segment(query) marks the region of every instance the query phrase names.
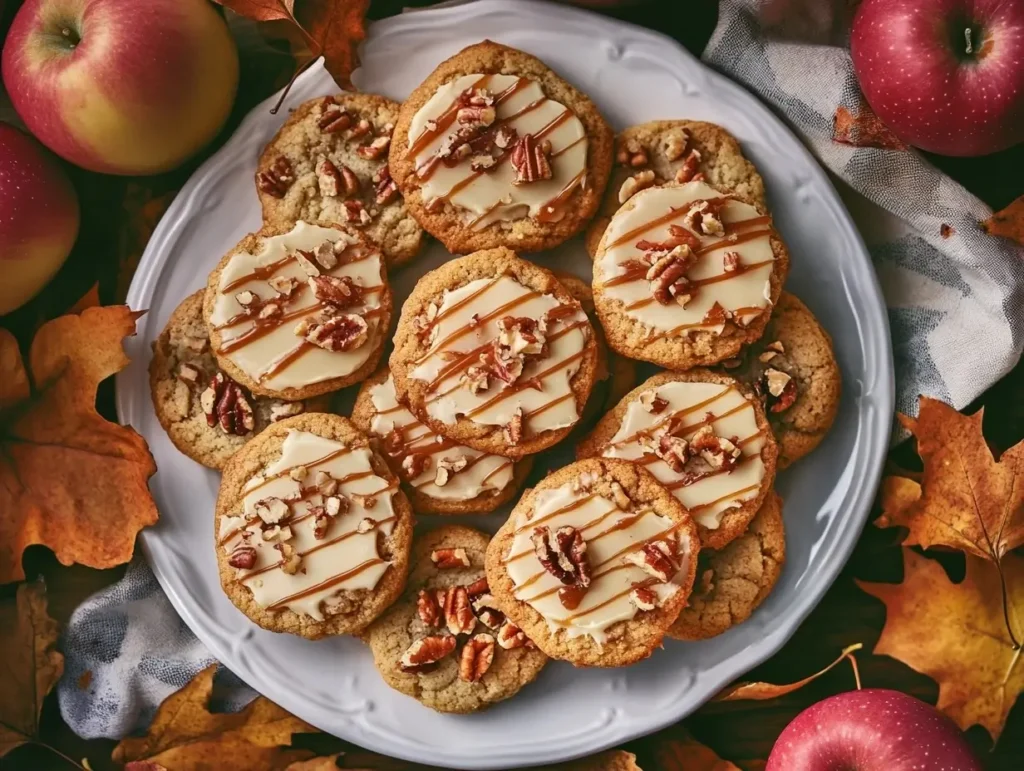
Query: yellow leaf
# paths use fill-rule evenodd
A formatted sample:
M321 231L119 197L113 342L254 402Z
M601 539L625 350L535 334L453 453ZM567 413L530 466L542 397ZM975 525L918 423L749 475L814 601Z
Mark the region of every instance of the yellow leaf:
M24 578L20 556L28 546L39 543L50 548L62 564L78 563L101 569L127 562L131 558L138 529L155 523L158 515L147 484L156 467L144 439L131 429L107 421L95 411L98 384L128 364L122 345L123 338L134 333L137 315L124 306L86 309L81 315L62 316L41 326L30 348L31 389L14 337L0 329L0 512L0 584Z
M904 582L897 584L858 582L862 589L885 602L887 612L885 627L873 653L891 656L939 682L938 708L951 717L963 730L980 723L997 740L1016 698L1024 688L1024 670L1020 649L1015 649L1004 618L1000 577L996 564L968 554L965 579L957 585L951 582L940 564L904 548ZM1006 610L1018 640L1024 632L1024 558L1008 554L1001 563L1008 591Z
M43 700L63 674L64 658L55 648L58 635L58 624L47 615L45 587L41 582L19 585L16 596L0 602L0 682L4 683L0 691L0 757L13 748L32 739L36 733Z
M923 479L919 489L914 481L892 476L885 481L882 493L883 516L879 521L880 527L899 526L909 529L904 545L947 546L990 560L998 560L1009 551L1024 544L1024 441L1009 449L997 461L982 436L982 411L966 417L938 400L921 397L918 419L901 421L917 437L917 450L924 463Z
M860 642L846 647L837 659L821 670L814 674L793 683L779 685L762 682L749 682L736 684L726 689L715 697L714 701L767 700L791 693L803 687L823 675L848 658L854 666L855 675L859 681L854 660L852 654L864 647Z

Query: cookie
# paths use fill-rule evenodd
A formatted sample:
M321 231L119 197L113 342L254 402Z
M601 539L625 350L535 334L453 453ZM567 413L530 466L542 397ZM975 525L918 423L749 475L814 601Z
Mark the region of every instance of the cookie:
M504 246L524 253L555 247L580 231L597 210L609 174L613 150L613 134L590 99L557 76L543 62L524 52L487 41L468 47L438 66L401 106L390 150L390 169L413 216L453 254Z
M682 373L662 373L652 377L632 391L601 419L591 434L577 447L577 457L614 457L638 463L650 471L683 504L698 523L702 547L720 549L742 534L757 512L771 489L775 474L778 449L762 407L756 397L732 377L707 370L697 369Z
M254 393L292 400L303 399L332 391L363 380L376 369L390 325L392 297L380 251L363 243L359 237L348 231L301 222L286 230L268 226L240 241L209 276L203 311L209 328L211 347L222 370Z
M782 292L762 339L744 351L739 363L729 362L727 372L753 387L764 398L767 415L779 446L779 467L784 468L814 450L831 428L838 410L841 394L841 376L830 337L804 303L790 293Z
M442 437L420 422L398 399L390 373L385 367L362 384L352 411L352 421L374 441L394 472L399 477L416 513L421 514L481 514L490 512L510 500L522 486L532 464L530 457L515 462L503 456L484 453Z
M247 444L226 463L216 506L217 557L222 587L233 603L261 628L313 638L361 631L399 596L405 583L412 535L412 509L384 461L370 449L369 440L344 417L319 413L310 413L279 421Z
M523 495L507 521L492 540L487 552L487 575L490 588L501 610L548 656L569 661L578 666L622 666L644 659L660 644L664 634L686 602L694 580L699 547L696 526L686 509L644 468L624 461L604 458L579 461L553 473Z
M388 148L400 105L379 95L345 92L308 101L296 108L264 150L259 160L256 181L265 223L283 232L300 221L330 226L338 224L357 229L367 242L381 248L389 268L405 263L418 253L423 241L423 229L408 212L388 169Z
M389 686L442 713L472 713L511 697L536 678L548 660L527 638L522 631L504 617L489 593L483 565L489 538L486 534L463 526L443 526L418 538L413 552L407 593L364 633L373 656L375 665Z
M688 603L668 632L669 636L684 640L699 640L713 637L746 620L769 594L777 581L785 561L785 540L781 498L773 491L767 497L745 533L721 550L703 549L699 555L696 583Z
M587 229L585 242L588 253L593 258L611 218L621 205L640 189L672 182L683 183L696 179L702 179L719 191L732 193L762 209L766 209L764 182L756 169L744 156L737 140L722 127L712 123L688 120L662 120L650 122L627 128L616 136L616 161L598 214Z
M397 394L415 416L436 433L477 450L516 459L544 450L565 437L576 423L592 389L597 367L597 348L592 327L580 305L549 271L522 259L502 247L453 260L421 278L403 306L389 363Z
M610 347L623 355L677 370L714 364L737 355L742 346L760 338L788 271L789 254L764 211L699 181L642 190L633 196L613 217L601 241L594 264L594 302Z
M315 397L307 401L289 402L250 394L221 371L210 349L208 333L203 317L203 290L188 296L173 312L165 328L154 342L149 371L151 394L158 419L174 445L184 454L208 468L220 469L229 458L250 439L278 420L308 411L325 411L328 405L327 397Z

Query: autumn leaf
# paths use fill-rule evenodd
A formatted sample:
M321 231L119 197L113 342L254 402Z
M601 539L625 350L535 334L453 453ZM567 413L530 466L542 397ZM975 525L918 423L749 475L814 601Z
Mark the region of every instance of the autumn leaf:
M982 411L966 417L938 400L921 397L917 420L900 416L901 422L917 438L917 451L925 465L920 487L912 480L895 481L892 477L886 479L882 491L883 516L877 521L880 527L902 526L910 530L903 545L944 546L964 551L985 559L997 561L1010 550L1024 544L1024 442L1016 445L995 459L982 434Z
M138 530L157 521L157 511L146 482L156 468L145 441L133 430L106 421L94 410L98 384L128 364L122 345L123 338L134 333L137 315L124 306L86 309L81 315L63 316L40 327L31 346L29 359L31 379L26 372L14 336L0 329L0 512L0 584L24 578L20 556L28 546L39 543L50 548L62 564L80 563L95 568L108 568L130 560Z
M891 131L863 101L859 106L856 115L842 105L835 111L833 127L833 141L857 147L869 147L892 150L907 150L908 146L891 132Z
M63 674L64 658L55 648L58 635L58 624L47 615L45 587L41 582L19 585L16 596L0 602L0 678L4 684L0 691L0 757L15 747L33 740L36 733L43 700Z
M316 44L316 48L324 57L326 68L338 85L347 90L354 90L350 76L359 63L356 46L366 37L364 21L371 0L297 0L296 16L300 24Z
M286 767L285 771L333 771L338 768L337 761L341 754L335 754L330 756L326 756L293 762Z
M1024 194L1016 199L1003 209L982 222L982 226L987 233L1011 239L1024 246Z
M864 647L860 642L846 647L837 659L821 670L807 677L793 683L779 685L762 682L746 682L736 684L724 690L715 697L714 701L767 700L791 693L810 683L825 674L848 658L853 666L857 687L860 687L859 675L853 653Z
M216 664L202 671L185 687L168 697L159 707L145 737L123 739L115 748L112 757L116 763L127 764L126 771L145 771L147 763L177 771L197 771L214 768L224 771L276 771L298 761L307 759L313 754L304 750L285 749L291 742L293 734L318 731L261 696L240 712L232 714L214 714L208 710Z
M713 750L697 741L684 730L679 730L679 736L659 743L655 751L655 758L658 768L662 771L741 771L736 765L720 758Z
M979 723L997 740L1017 697L1024 688L1024 664L1021 650L1014 645L1006 623L1013 626L1018 638L1024 633L1024 558L1009 553L1001 563L1008 591L1004 616L999 569L989 561L968 555L964 580L958 584L952 583L939 563L904 548L904 580L899 584L857 582L863 590L886 603L886 622L874 653L891 656L939 682L938 708L947 714L963 729Z

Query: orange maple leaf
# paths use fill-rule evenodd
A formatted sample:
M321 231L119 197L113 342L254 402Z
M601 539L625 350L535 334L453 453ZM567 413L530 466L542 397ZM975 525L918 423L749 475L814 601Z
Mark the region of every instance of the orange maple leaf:
M908 146L891 132L862 99L855 116L850 110L843 106L838 107L834 115L833 126L833 141L857 147L870 147L893 150L907 150Z
M1016 199L1003 209L995 213L981 223L985 231L992 235L1000 236L1014 240L1019 244L1024 245L1024 194Z
M0 584L24 578L20 556L29 545L42 544L51 549L62 564L81 563L98 569L126 563L132 556L136 534L142 527L156 523L158 515L146 481L157 470L144 439L131 429L106 421L94 410L98 384L128 364L121 340L134 333L137 315L124 306L86 309L81 315L64 316L43 325L36 334L29 353L31 383L14 336L0 328L0 564Z
M685 729L672 729L679 734L659 743L655 751L655 759L660 770L667 771L741 771L736 765L719 757L713 750L694 739Z
M351 75L359 63L356 45L366 36L364 21L371 0L299 0L295 15L302 26L316 44L318 52L324 56L325 67L340 87L353 91Z
M1000 571L992 562L968 555L965 579L960 584L951 583L941 564L904 548L904 581L899 584L857 582L863 590L883 601L887 610L885 626L873 653L891 656L939 682L938 708L947 714L964 730L976 723L985 727L996 741L1011 709L1024 687L1024 666L1021 649L1014 644L1007 625L1012 625L1019 636L1024 633L1024 558L1009 554L1000 563L1007 588L1006 608L1003 604Z
M964 551L987 560L997 561L1006 553L1024 543L1024 442L1017 444L996 460L982 435L982 411L966 416L937 400L921 396L918 419L900 416L902 424L917 438L917 451L925 464L921 483L899 476L885 478L881 498L883 514L875 523L881 527L903 526L909 529L904 545L944 546Z

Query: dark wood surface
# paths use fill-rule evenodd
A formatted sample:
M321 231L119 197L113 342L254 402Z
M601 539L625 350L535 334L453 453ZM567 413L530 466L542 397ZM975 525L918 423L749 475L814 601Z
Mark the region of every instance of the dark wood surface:
M822 601L780 653L744 678L788 683L808 675L832 661L843 647L859 641L866 647L859 659L864 687L896 688L933 703L938 695L936 683L890 658L870 655L885 620L883 604L857 589L853 579L896 582L901 578L901 558L897 533L868 526L848 564ZM39 320L61 313L98 278L103 302L115 301L118 283L115 256L125 250L115 242L127 216L123 203L128 186L156 193L176 189L198 163L156 179L126 180L72 171L83 202L83 234L73 257L48 292L3 322L26 340ZM769 702L737 702L707 706L685 721L685 728L724 757L746 768L758 768L786 724L804 708L827 696L854 687L851 670L844 664L796 693ZM992 206L999 208L1024 191L1024 145L985 159L930 159ZM680 0L649 0L614 13L619 17L669 34L698 55L715 25L717 6L713 0L687 0L685 15ZM27 574L47 577L52 614L63 623L82 598L121 577L124 568L107 571L60 567L46 550L34 548L26 555ZM973 406L986 405L986 432L995 448L1004 449L1024 437L1024 368L1018 367ZM73 735L61 719L54 695L50 695L43 711L41 738L75 761L86 757L96 771L110 767L111 740L86 742ZM1024 767L1024 706L1018 703L995 750L984 730L976 726L966 733L993 771L1018 771ZM250 107L280 85L288 58L283 54L243 61L242 86L233 121L221 136L225 138ZM2 769L72 768L38 748L24 748L0 761ZM678 726L627 745L647 771L658 768L655 759L656 746L681 732ZM429 0L377 0L370 11L374 19L390 15L409 5L430 5ZM963 574L962 558L949 554L942 558L955 581ZM904 446L893 453L894 462L912 468L915 458L910 448ZM101 405L112 416L109 383L101 394ZM9 19L11 4L0 15Z

